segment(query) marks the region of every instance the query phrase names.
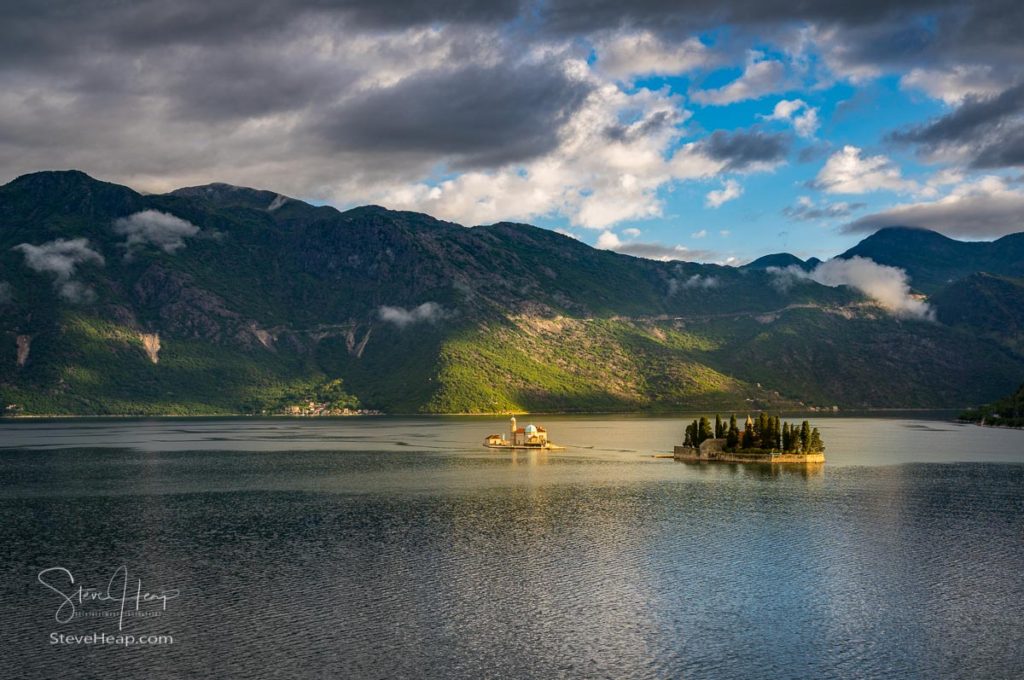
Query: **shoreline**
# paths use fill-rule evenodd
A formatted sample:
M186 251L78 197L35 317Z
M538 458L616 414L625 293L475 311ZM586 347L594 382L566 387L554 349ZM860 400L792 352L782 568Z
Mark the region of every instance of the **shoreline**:
M276 419L307 420L392 417L411 418L447 417L456 418L485 418L506 417L512 415L567 417L600 417L605 416L651 418L675 417L710 413L715 409L688 408L675 410L599 411L510 411L471 413L378 412L329 415L253 414L236 413L158 414L12 414L0 415L0 423L7 422L50 420L109 419L136 420L149 419ZM892 414L896 417L907 414L936 414L936 418L959 424L1010 429L1023 429L1018 427L999 425L982 425L978 423L944 416L960 412L955 408L868 408L834 412L825 412L805 410L779 410L779 414L786 417L809 415L824 419L857 417L865 415ZM745 411L735 410L737 414Z
M956 418L956 422L960 424L969 425L985 428L997 428L1013 430L1024 430L1024 425L1009 425L984 423Z

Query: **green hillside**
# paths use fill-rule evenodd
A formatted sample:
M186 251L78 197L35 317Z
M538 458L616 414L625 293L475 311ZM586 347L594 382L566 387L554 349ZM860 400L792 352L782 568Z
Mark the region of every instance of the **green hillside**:
M965 412L959 418L965 421L997 426L1016 427L1024 427L1024 383L1014 393L993 402Z
M906 227L888 227L873 234L839 256L846 259L858 256L871 259L880 264L902 268L908 273L915 289L924 293L931 294L956 281L977 272L984 272L1013 277L1024 277L1024 233L1012 234L991 242L962 242L926 229Z
M895 318L851 289L807 282L786 286L767 269L652 261L598 250L549 230L509 223L467 228L423 215L369 206L341 212L261 191L218 184L148 196L71 171L26 175L0 188L0 399L10 412L33 414L179 414L256 412L332 395L329 401L391 412L595 411L829 405L845 407L958 407L994 399L1024 380L1022 348L977 320L952 316L954 292L935 295L941 323ZM996 316L1003 293L997 290L986 318Z
M939 291L931 300L936 310L939 321L945 324L962 328L974 334L992 338L1018 352L1024 351L1024 279L1016 279L984 273L976 273L955 282Z

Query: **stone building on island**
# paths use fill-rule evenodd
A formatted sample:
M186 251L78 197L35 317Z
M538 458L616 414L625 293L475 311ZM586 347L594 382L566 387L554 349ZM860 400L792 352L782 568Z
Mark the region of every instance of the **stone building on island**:
M487 436L484 441L484 446L491 448L509 448L542 449L550 450L563 448L549 443L547 432L545 428L530 424L518 428L515 416L510 419L510 436L507 440L504 434L492 434Z

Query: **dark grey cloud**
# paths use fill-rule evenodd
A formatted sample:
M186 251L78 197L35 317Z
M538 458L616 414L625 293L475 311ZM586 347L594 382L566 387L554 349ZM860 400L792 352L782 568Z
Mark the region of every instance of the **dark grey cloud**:
M801 148L797 155L797 161L800 163L810 163L820 161L826 158L832 152L832 145L827 142L812 144Z
M560 126L590 90L565 76L560 57L526 66L526 56L563 49L586 52L602 33L625 27L647 28L662 37L682 37L726 24L731 27L713 48L738 56L754 44L781 44L807 22L830 34L827 44L843 48L835 58L848 67L936 68L957 63L990 65L997 83L1024 61L1024 3L996 0L976 2L946 0L793 2L784 0L640 0L628 3L599 0L273 0L255 3L238 0L43 0L0 3L0 176L11 177L37 169L74 166L151 191L218 180L274 187L298 195L335 200L379 185L418 182L444 162L455 168L495 166L536 156L552 148ZM713 135L702 145L734 171L784 158L791 141L756 132ZM1001 145L980 144L975 164L986 166L1018 164L1024 137L1009 117L999 124ZM651 134L680 122L657 114L640 125L611 126L603 132L611 140ZM759 43L747 40L756 30Z
M852 2L848 0L824 0L816 2L788 2L784 0L689 0L683 3L676 0L641 0L625 3L614 0L547 0L539 6L539 15L551 29L569 33L625 26L689 31L720 24L771 24L790 21L820 21L862 24L894 19L920 11L941 9L957 4L940 0L908 0L898 3L875 0Z
M311 58L309 53L285 55L252 44L225 51L184 51L171 60L158 85L173 103L171 113L177 119L184 118L201 121L216 121L259 117L325 105L357 80L360 74L356 68Z
M607 127L604 132L605 136L612 141L622 142L644 137L659 132L674 123L673 115L667 111L658 111L635 125L619 124Z
M306 196L329 198L343 180L358 184L417 180L443 159L457 166L488 162L473 122L490 124L498 143L492 158L525 157L548 148L562 120L555 106L564 103L569 114L582 88L565 80L562 65L548 62L531 69L506 66L490 73L495 82L464 80L461 92L451 64L520 63L521 52L495 35L496 26L515 17L519 2L328 2L316 1L245 3L235 0L142 1L131 3L85 2L0 3L0 178L56 167L81 167L94 174L156 191L214 180L276 187ZM364 136L354 141L343 133L324 139L325 120L346 128L338 114L352 113L350 129ZM450 98L444 102L413 85L419 78L440 88ZM412 120L421 93L449 116L447 120L422 107ZM402 133L421 139L421 145L392 153ZM510 139L535 123L518 151ZM387 107L373 113L375 102Z
M987 98L969 97L955 110L924 125L892 133L890 137L894 141L919 145L924 153L935 153L967 147L971 155L971 166L979 168L988 168L1024 165L1024 82L1007 89L996 96Z
M495 66L471 66L453 71L444 71L404 80L391 87L373 90L343 102L330 112L317 132L338 148L373 153L419 153L451 156L456 167L491 166L533 158L550 150L557 144L559 128L581 104L592 86L582 81L570 79L558 68L545 64L520 65L503 63Z
M843 231L847 233L866 233L890 226L906 226L927 228L953 237L970 238L993 238L1024 231L1024 193L1010 190L978 191L940 201L918 203L899 206L862 217L844 226Z
M791 2L784 0L643 0L625 3L614 0L543 0L537 14L543 29L562 35L631 28L651 30L666 37L680 37L726 25L732 30L715 44L720 50L739 40L751 43L751 37L793 40L793 29L813 24L826 54L821 62L842 76L886 71L904 73L913 68L940 70L963 64L981 65L991 69L990 77L1008 85L1016 79L1024 53L1024 4L1016 0L909 0L894 3L887 0Z
M818 0L814 2L792 2L788 0L642 0L626 3L614 0L546 0L539 5L538 16L547 29L569 34L625 27L636 27L671 33L693 32L725 24L741 29L752 28L760 31L786 25L810 23L842 30L849 58L872 63L903 63L906 59L954 53L957 58L989 59L1000 53L1022 54L1020 31L1024 23L1024 10L1017 0L904 0L898 3L885 0Z
M727 163L724 169L728 171L741 171L755 164L780 162L786 158L792 143L792 137L785 133L768 133L755 128L749 130L725 131L719 130L714 132L699 143L700 150L710 157Z
M171 45L222 45L279 35L298 23L317 24L333 23L353 29L389 30L438 24L494 25L514 20L521 12L522 0L432 0L428 2L413 0L272 0L255 3L244 0L138 0L131 2L110 2L106 0L42 0L28 3L0 2L0 54L19 61L28 61L42 56L52 59L65 55L101 50L149 50Z
M850 203L841 202L839 203L819 205L801 203L794 206L787 206L781 211L783 215L797 221L810 221L822 219L834 219L849 216L852 212L864 208L867 204L862 202Z

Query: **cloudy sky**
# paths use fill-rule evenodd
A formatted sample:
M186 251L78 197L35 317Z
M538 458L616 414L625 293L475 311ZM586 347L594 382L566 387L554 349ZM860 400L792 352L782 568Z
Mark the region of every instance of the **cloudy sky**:
M1024 2L727 0L436 0L273 0L256 4L239 0L41 0L29 3L0 2L0 182L35 170L77 168L94 176L154 192L218 181L263 188L340 207L369 203L420 211L469 225L514 219L560 230L595 245L650 257L737 262L781 249L804 255L833 255L882 225L923 225L960 238L988 239L1024 229Z

